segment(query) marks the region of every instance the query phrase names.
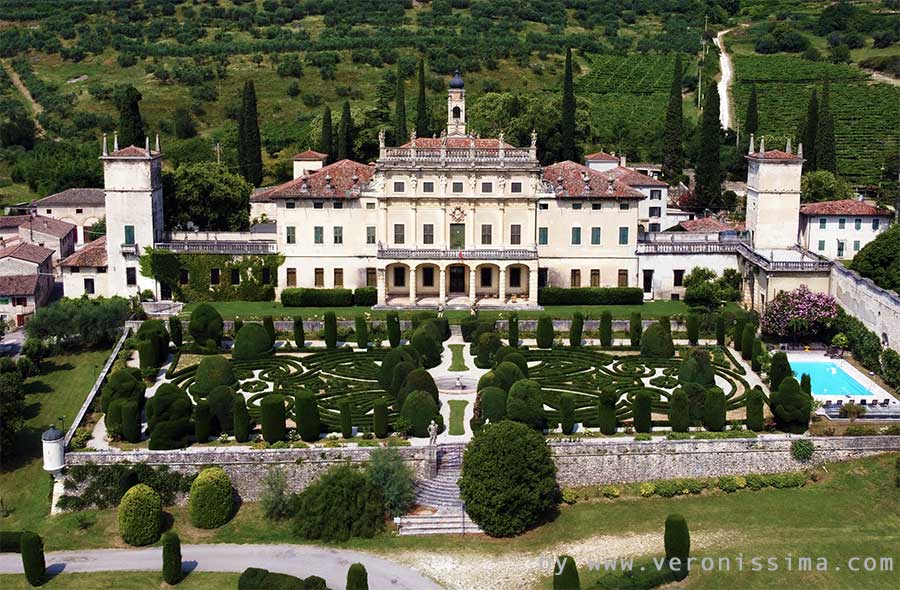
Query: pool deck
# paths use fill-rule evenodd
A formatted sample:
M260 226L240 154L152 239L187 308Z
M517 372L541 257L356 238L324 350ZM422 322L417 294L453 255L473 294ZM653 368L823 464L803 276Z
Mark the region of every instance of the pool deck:
M875 399L879 405L886 399L891 400L889 405L893 411L900 403L895 396L876 383L865 374L846 360L827 357L824 352L818 351L810 352L788 352L788 358L790 362L815 362L832 363L837 366L869 391L870 395L829 394L825 395L813 393L813 397L818 401L829 402L834 406L839 400L845 403L852 401L856 403L865 402L867 406ZM873 412L872 419L877 416ZM825 413L820 408L819 413Z

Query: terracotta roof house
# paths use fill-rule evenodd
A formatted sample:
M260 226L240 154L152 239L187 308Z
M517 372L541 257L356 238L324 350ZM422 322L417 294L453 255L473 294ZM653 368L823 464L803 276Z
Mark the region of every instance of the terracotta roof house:
M617 177L615 173L604 174L572 161L564 161L544 168L543 173L544 181L549 184L558 198L604 198L643 199L644 195Z
M320 169L253 195L251 201L262 202L266 200L289 199L309 199L313 198L330 199L343 199L358 198L374 174L374 167L345 159L326 166Z
M817 202L800 206L800 243L806 248L822 256L839 259L850 259L889 226L893 219L893 212L876 206L861 200L851 199Z
M19 236L20 240L53 250L53 263L55 264L73 252L76 244L76 225L62 220L41 216L35 216L19 227Z
M66 190L32 202L32 209L36 214L68 222L76 226L76 244L81 244L87 242L92 238L91 227L105 217L105 190L97 188L77 188Z
M0 319L15 322L17 326L23 325L36 308L44 304L52 292L53 282L51 261L52 251L29 243L23 242L0 249Z
M103 236L89 243L63 260L60 264L64 294L84 293L90 296L106 293L108 278L107 267L108 263L106 245L107 237Z

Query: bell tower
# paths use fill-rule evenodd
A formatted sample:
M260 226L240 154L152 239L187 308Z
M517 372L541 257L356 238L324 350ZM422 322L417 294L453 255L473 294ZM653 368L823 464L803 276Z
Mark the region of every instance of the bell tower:
M459 71L457 69L449 84L448 99L448 113L447 136L464 136L466 133L466 120L464 83Z
M755 139L751 136L749 153L745 156L748 161L746 212L746 225L751 234L753 246L756 250L787 249L797 245L798 239L800 200L800 189L803 159L801 143L796 154L792 152L789 139L784 150L766 150L764 140L760 140L759 151L754 150Z

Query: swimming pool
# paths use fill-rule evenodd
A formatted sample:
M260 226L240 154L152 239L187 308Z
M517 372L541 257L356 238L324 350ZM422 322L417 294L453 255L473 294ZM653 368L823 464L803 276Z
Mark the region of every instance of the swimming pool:
M869 396L875 395L857 381L834 362L807 362L791 361L791 367L798 381L803 373L810 374L813 395L821 396L840 396L844 395Z

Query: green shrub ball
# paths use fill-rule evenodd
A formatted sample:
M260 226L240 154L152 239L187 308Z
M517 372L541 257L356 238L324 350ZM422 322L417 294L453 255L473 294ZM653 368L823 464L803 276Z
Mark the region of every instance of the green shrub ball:
M196 528L209 529L217 528L228 522L231 517L233 509L233 494L230 479L223 469L219 467L212 467L202 470L191 486L189 500L189 514L191 522Z
M205 356L200 362L197 368L194 382L190 388L190 393L196 395L204 397L215 388L222 385L236 387L237 381L229 361L223 356ZM242 331L251 325L249 324L243 327Z
M129 489L122 498L118 508L117 519L119 534L127 544L135 546L142 546L154 543L159 539L160 535L162 504L160 497L153 489L144 484L138 484Z
M235 338L232 356L233 360L254 360L264 358L270 355L272 350L271 340L271 336L269 332L263 325L255 323L249 323L243 325Z

